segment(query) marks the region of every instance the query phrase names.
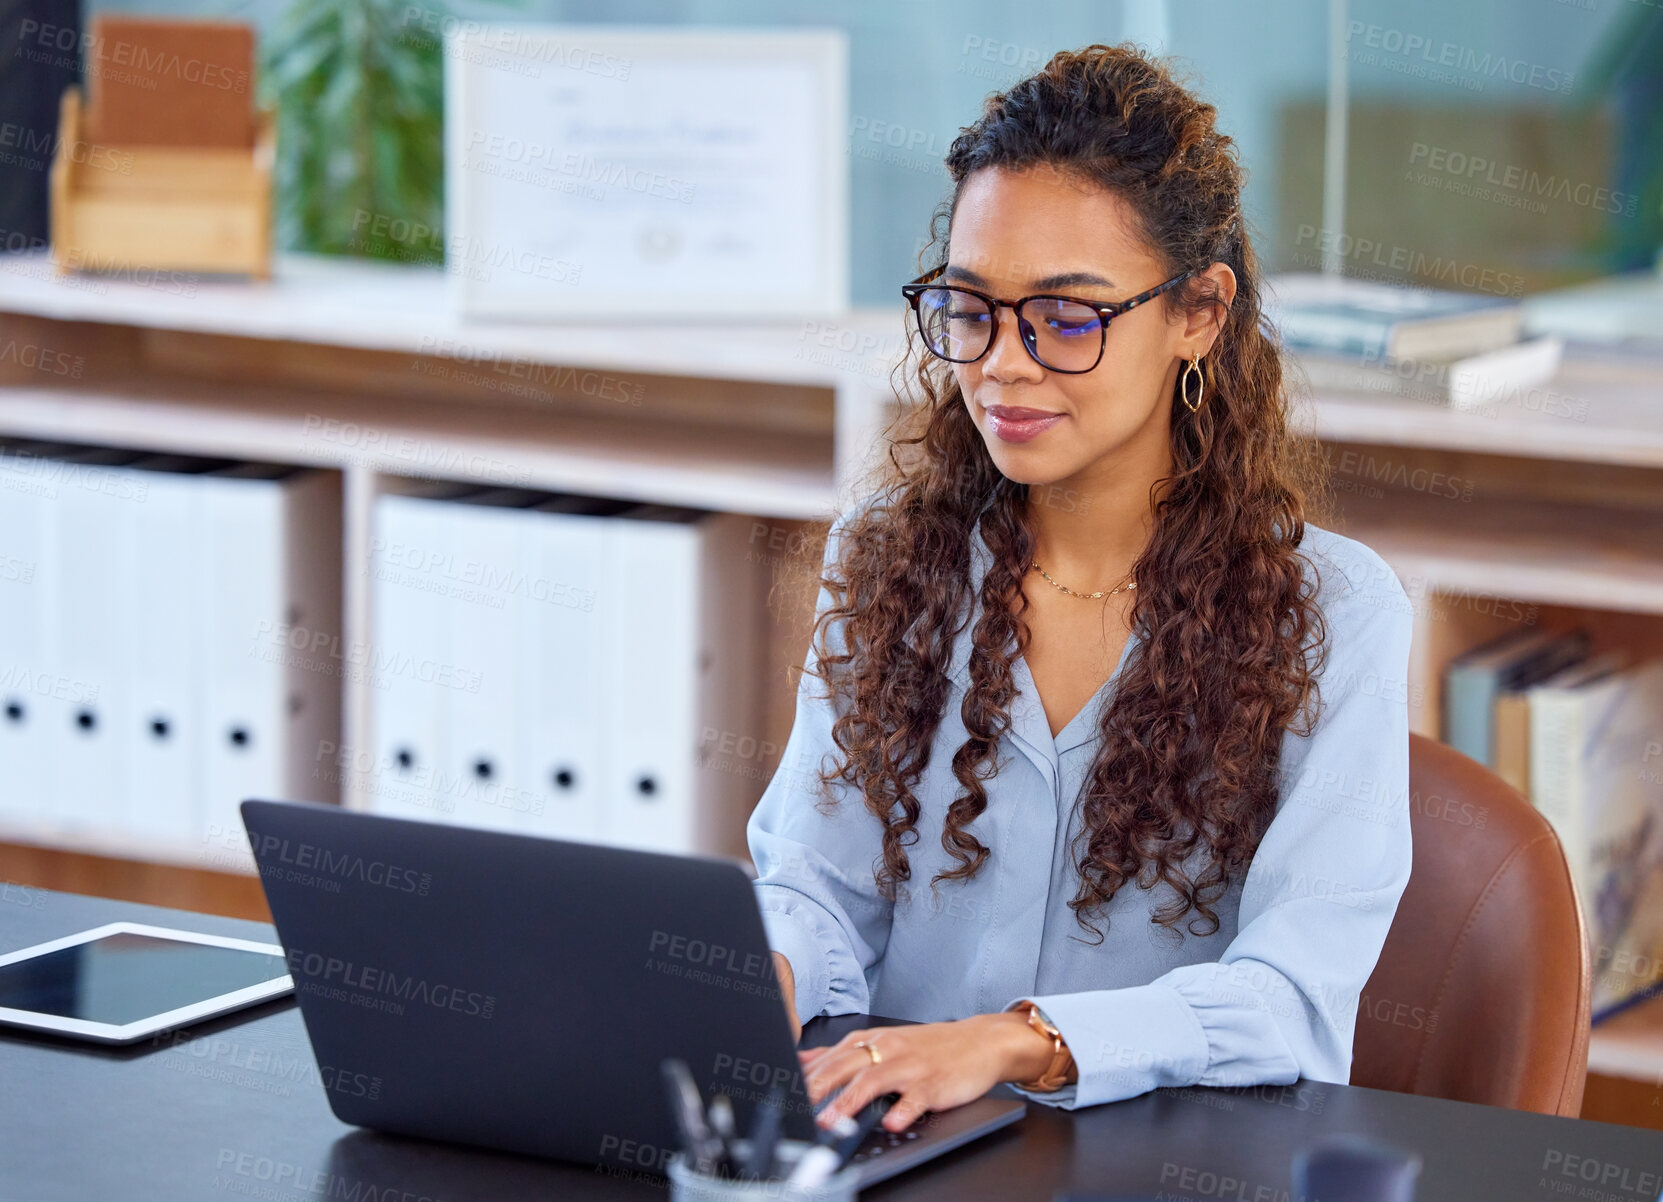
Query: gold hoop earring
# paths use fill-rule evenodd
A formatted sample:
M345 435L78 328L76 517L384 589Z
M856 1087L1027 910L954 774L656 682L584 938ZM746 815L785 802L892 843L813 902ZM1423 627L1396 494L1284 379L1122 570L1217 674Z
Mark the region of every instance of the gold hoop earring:
M1196 355L1185 367L1180 379L1180 397L1191 413L1197 412L1204 397L1205 385L1204 375L1200 367L1200 356ZM1192 403L1189 397L1188 380L1193 372L1197 380L1196 398Z

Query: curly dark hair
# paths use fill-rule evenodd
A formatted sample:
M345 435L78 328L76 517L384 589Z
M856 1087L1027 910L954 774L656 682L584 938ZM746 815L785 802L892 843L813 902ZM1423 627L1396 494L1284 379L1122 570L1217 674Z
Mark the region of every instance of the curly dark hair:
M1327 637L1300 551L1309 499L1323 488L1315 444L1291 432L1279 345L1261 313L1259 268L1240 211L1242 173L1232 141L1214 129L1215 111L1134 46L1095 45L1056 55L1038 73L987 99L982 116L955 139L945 160L955 188L934 214L919 268L944 266L953 212L970 174L985 168L1057 167L1124 197L1169 276L1227 263L1238 282L1232 304L1196 276L1161 298L1167 315L1224 309L1199 412L1170 397L1172 474L1151 487L1153 533L1137 561L1130 622L1143 643L1129 658L1101 720L1099 752L1079 797L1082 827L1074 847L1081 887L1070 903L1083 929L1129 881L1147 889L1164 880L1179 895L1151 917L1162 926L1206 936L1220 927L1214 905L1249 862L1276 807L1283 731L1310 732ZM875 470L880 501L853 513L840 531L839 552L820 580L835 602L815 620L815 675L843 697L831 734L844 759L820 775L822 805L836 780L855 785L884 830L876 886L890 900L911 876L906 847L917 841L921 807L911 788L923 771L950 692L948 669L955 636L969 617L972 536L978 520L992 560L981 586L962 720L968 736L950 765L961 791L946 813L941 843L957 865L930 883L970 878L991 855L971 828L988 804L986 786L1014 696L1013 660L1029 646L1021 581L1035 551L1024 486L996 468L950 371L925 353L909 325L908 353L897 375L901 413L886 433L887 453ZM846 646L834 651L826 635L838 623ZM1185 866L1201 846L1203 869L1192 878Z

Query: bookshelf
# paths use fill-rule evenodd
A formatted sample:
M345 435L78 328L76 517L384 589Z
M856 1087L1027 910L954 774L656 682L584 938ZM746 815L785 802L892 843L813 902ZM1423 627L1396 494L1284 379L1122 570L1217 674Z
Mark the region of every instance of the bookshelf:
M371 520L377 498L425 478L604 496L749 515L758 520L776 576L787 568L781 551L806 519L830 517L839 507L839 483L875 445L890 360L902 343L878 314L854 313L832 322L529 325L457 323L450 311L447 279L438 270L300 258L280 260L271 282L200 279L190 297L115 279L57 279L43 254L0 255L0 341L14 352L0 355L0 436L285 463L340 473L342 501L339 523L315 536L333 542L342 564L341 637L346 645L371 645ZM135 840L28 821L0 828L0 843L209 871L249 868L224 848ZM774 747L783 746L795 700L784 667L799 662L809 609L775 598L762 636L772 653L765 687L768 730L742 732ZM359 677L342 685L341 746L367 746L373 690ZM339 781L339 801L365 805L370 781L350 771Z
M376 498L424 477L613 496L755 516L775 543L848 502L847 485L878 447L892 364L904 348L901 306L768 324L697 320L640 324L463 322L450 311L450 282L440 269L279 256L270 282L200 279L181 292L118 279L58 279L42 252L0 255L0 344L48 349L75 371L52 371L0 354L0 435L294 463L341 473L340 525L318 533L341 548L343 638L370 640L370 520ZM1413 729L1437 734L1441 672L1450 657L1520 621L1591 627L1597 643L1663 653L1663 355L1572 345L1559 376L1536 395L1486 416L1390 397L1328 393L1302 401L1296 419L1321 442L1335 477L1333 512L1318 519L1375 547L1399 574L1415 603L1417 628L1409 689ZM783 747L794 707L788 669L802 660L813 582L780 579L758 635L767 648L762 739ZM144 864L218 867L208 849L81 839L40 827L0 830L0 877L32 847L42 856L99 855ZM1627 1066L1654 1086L1663 1056L1663 1006L1594 1038L1596 1072L1615 1082ZM365 686L343 684L341 742L365 746L373 700ZM340 784L344 804L363 804L367 783L348 774Z

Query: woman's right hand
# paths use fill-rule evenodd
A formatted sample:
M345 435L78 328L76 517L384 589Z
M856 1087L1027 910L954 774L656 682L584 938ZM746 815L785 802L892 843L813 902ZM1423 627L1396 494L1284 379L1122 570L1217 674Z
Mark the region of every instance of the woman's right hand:
M797 1016L794 997L794 975L788 959L782 954L776 951L772 953L777 976L780 984L782 997L791 1027L793 1042L797 1042L801 1035L801 1024Z

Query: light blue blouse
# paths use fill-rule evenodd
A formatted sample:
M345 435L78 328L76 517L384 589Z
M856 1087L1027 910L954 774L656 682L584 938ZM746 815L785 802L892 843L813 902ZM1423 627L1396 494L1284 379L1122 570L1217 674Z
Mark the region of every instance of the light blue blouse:
M1025 1096L1066 1109L1119 1100L1159 1087L1348 1081L1357 1008L1410 874L1407 681L1412 609L1397 577L1378 555L1355 540L1306 524L1301 550L1316 570L1330 649L1319 680L1323 712L1310 735L1284 734L1278 807L1246 874L1214 905L1222 927L1207 938L1167 931L1148 919L1172 888L1125 886L1104 912L1111 921L1096 945L1067 905L1080 882L1068 847L1078 827L1076 801L1099 744L1098 719L1138 639L1129 638L1113 675L1054 739L1025 660L1015 660L1016 698L976 834L992 855L973 879L929 888L934 873L955 864L940 845L943 817L959 789L949 763L966 736L958 711L969 680L967 655L974 618L959 633L949 670L954 683L925 771L913 789L922 807L906 896L892 904L879 898L872 873L881 856L878 824L851 786L836 783L837 808L828 816L814 807L816 767L839 762L829 734L834 713L821 681L805 674L799 685L794 725L777 771L747 824L748 846L759 875L754 885L769 941L792 965L798 1016L862 1012L930 1022L996 1011L1031 998L1062 1032L1078 1064L1078 1083ZM992 558L977 528L973 538L971 579L975 586ZM825 563L835 558L841 518L829 536ZM1188 864L1192 875L1202 866L1203 847Z

